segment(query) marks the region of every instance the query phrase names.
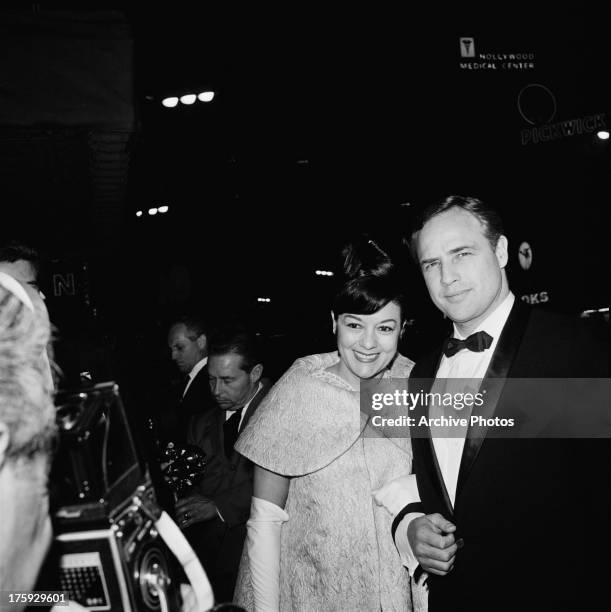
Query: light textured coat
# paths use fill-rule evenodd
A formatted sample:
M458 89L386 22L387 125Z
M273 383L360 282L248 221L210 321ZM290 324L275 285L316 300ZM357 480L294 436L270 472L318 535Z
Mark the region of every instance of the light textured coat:
M286 510L290 518L283 526L281 540L280 611L405 611L413 609L409 576L400 563L391 535L391 515L372 501L372 492L390 480L411 471L411 445L409 439L392 439L380 437L367 424L367 415L360 412L359 395L343 379L325 370L339 360L337 352L300 358L272 389L238 440L235 448L258 465L291 478ZM248 610L254 610L247 556L244 552L234 601ZM407 377L413 363L399 355L385 376ZM416 607L422 611L426 598L418 591L418 601L424 601Z

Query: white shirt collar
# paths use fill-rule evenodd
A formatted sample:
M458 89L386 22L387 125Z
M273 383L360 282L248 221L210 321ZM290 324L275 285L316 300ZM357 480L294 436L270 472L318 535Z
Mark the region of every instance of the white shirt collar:
M240 409L244 409L244 414L248 408L250 404L262 388L262 384L259 380L256 390L251 397ZM232 413L234 411L227 411Z
M472 333L475 333L482 330L489 334L496 341L500 335L515 301L515 295L510 291L506 297L488 317L483 321L477 327ZM460 333L454 323L454 337L461 339L467 338Z
M191 380L199 373L202 368L206 366L208 359L208 357L206 356L195 364L195 365L190 372L189 375L190 380Z
M246 413L248 409L250 404L261 390L263 386L261 382L259 382L256 391L250 399L249 401L245 403L243 407L241 408L242 412L241 411L240 421L238 425L239 429L241 427ZM227 410L225 416L225 420L227 420L233 415L235 411Z

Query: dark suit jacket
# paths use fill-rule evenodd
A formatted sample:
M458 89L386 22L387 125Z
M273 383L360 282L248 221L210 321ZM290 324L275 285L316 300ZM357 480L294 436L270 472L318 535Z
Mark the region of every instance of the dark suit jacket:
M202 415L216 407L210 390L207 365L200 370L191 383L186 393L182 397L182 388L178 392L177 402L161 415L160 424L160 432L164 442L172 441L185 444L187 437L187 431L191 420L195 417Z
M611 445L608 439L492 439L483 433L482 437L467 438L460 467L455 506L451 507L430 438L413 439L414 467L422 504L404 511L421 510L427 514L438 512L457 525L457 537L464 538L464 547L458 551L454 569L445 577L429 576L429 605L431 612L450 610L597 610L599 598L608 603L611 572L611 531L606 524L611 518ZM582 321L543 312L516 302L505 325L480 390L489 386L493 396L491 415L503 415L514 408L498 383L503 378L589 378L609 376L609 346L586 331ZM434 378L442 355L441 348L420 361L411 372L410 379ZM535 412L545 398L531 397L521 409ZM393 528L399 523L402 513L397 516Z
M228 459L225 453L223 428L226 418L226 412L216 407L212 410L191 420L188 430L187 442L198 446L204 450L208 459L204 476L197 486L198 492L214 501L228 526L244 523L248 520L252 490L252 481L253 467L251 462L234 450ZM263 384L262 388L251 401L238 431L242 431L266 394L269 388L268 384Z
M187 443L197 445L203 449L208 459L203 479L196 486L197 492L213 500L223 519L217 518L196 524L187 530L186 534L208 573L216 593L215 579L219 574L232 577L234 583L236 578L246 532L246 522L249 517L252 493L254 465L234 450L228 459L225 453L223 428L226 414L224 410L215 408L203 415L193 418L190 423L187 436ZM270 388L269 383L265 382L248 406L240 427L241 432Z

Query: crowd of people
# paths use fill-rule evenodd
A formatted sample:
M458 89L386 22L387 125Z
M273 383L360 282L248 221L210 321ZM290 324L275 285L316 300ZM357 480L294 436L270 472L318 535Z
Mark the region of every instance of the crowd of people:
M449 379L476 380L478 385L512 379L609 379L609 344L582 320L529 307L513 296L507 279L508 241L498 211L474 197L450 196L427 207L410 231L409 248L432 301L453 325L451 336L415 362L398 352L414 287L406 286L405 264L379 237L359 236L345 246L329 312L337 350L301 357L276 381L268 379L259 336L237 321L207 321L198 313L176 318L168 328L168 352L182 377L175 401L162 404L139 437L162 504L188 539L210 579L217 601L232 601L250 612L301 611L597 610L611 596L610 538L604 524L611 515L611 445L608 439L491 436L485 427L471 426L451 435L393 435L375 428L362 403L362 386L372 382L437 389ZM37 263L7 249L0 251L0 480L1 490L0 589L32 589L51 535L44 489L54 434L53 389L48 356L49 322L36 283ZM485 406L486 415L536 415L549 398L532 396L517 405L502 384L494 385ZM163 460L168 446L202 454L205 466L176 489L168 477L173 461Z

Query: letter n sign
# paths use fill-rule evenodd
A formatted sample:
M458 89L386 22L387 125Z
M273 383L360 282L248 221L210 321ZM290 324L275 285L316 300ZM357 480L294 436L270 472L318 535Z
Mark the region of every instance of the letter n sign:
M54 296L58 297L64 295L68 295L75 296L75 281L73 273L68 273L64 274L53 274L53 286Z

